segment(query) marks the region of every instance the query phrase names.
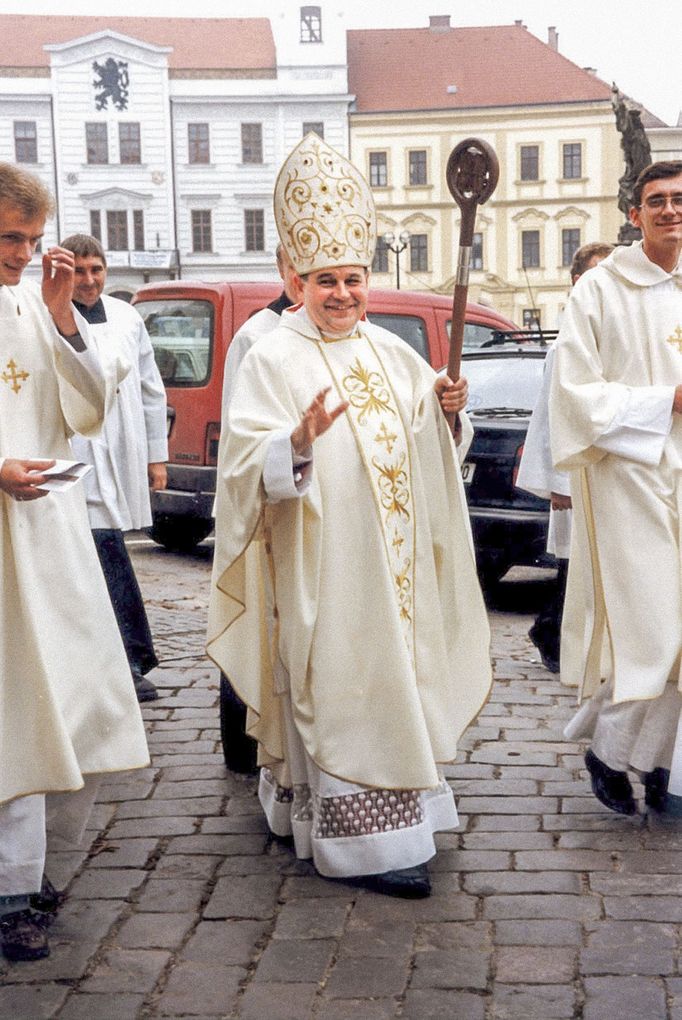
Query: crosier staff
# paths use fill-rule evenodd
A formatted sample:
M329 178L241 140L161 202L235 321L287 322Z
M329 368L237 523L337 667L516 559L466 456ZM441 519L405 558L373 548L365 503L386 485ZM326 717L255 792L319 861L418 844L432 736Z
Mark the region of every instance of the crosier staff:
M485 203L495 189L499 175L499 165L495 152L489 144L477 138L468 138L459 143L451 152L446 169L446 180L450 191L461 211L461 219L457 269L455 279L450 337L450 348L447 375L454 383L459 378L463 343L472 244L477 206Z

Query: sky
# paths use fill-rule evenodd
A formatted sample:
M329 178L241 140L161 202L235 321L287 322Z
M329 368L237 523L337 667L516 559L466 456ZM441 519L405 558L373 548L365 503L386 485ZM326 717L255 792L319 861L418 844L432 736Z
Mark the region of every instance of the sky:
M521 19L532 33L546 42L548 26L553 25L559 32L559 51L580 66L596 68L598 75L609 84L615 81L619 88L668 124L675 125L682 110L682 3L678 0L661 0L654 5L642 0L458 0L392 0L388 3L374 3L370 0L317 0L325 15L342 13L349 28L427 27L430 14L451 14L451 25L509 24ZM272 17L283 10L295 10L301 5L295 0L198 0L193 13L207 17ZM94 15L92 0L61 0L58 9L47 0L0 0L0 13ZM108 8L106 14L185 17L189 8L185 0L118 0L114 9Z

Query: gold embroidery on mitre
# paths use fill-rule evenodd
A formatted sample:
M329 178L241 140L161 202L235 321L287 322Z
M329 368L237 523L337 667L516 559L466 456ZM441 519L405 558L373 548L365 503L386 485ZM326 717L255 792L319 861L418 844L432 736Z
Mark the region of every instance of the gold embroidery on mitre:
M359 424L364 425L369 414L387 411L394 415L396 413L390 405L390 395L384 380L380 374L367 368L356 358L350 369L350 373L343 378L343 386L347 393L350 404L361 411L358 418Z
M23 370L17 370L17 366L14 359L10 359L6 367L10 372L4 371L0 374L0 378L6 383L11 384L11 389L18 394L22 387L20 381L22 382L29 378L30 373Z
M666 339L668 343L677 348L678 352L682 354L682 326L678 325L671 335Z
M279 172L274 191L274 214L279 237L296 271L302 274L336 266L351 265L371 266L376 245L376 215L372 193L365 179L349 160L329 146L314 133L309 133L290 153Z

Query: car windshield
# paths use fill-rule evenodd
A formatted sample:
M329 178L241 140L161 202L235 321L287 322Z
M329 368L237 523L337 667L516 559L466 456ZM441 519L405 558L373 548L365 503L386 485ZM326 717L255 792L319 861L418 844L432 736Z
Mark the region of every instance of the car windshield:
M476 349L488 346L491 342L497 328L479 323L464 322L463 349ZM448 337L450 336L451 326L451 321L449 318L446 323L446 328Z
M157 364L164 383L172 387L187 387L204 385L209 379L211 347L213 332L213 307L211 302L178 298L169 298L160 300L138 301L135 307L142 316L151 339Z
M544 368L544 351L523 354L502 352L498 350L495 354L465 357L462 362L462 374L467 378L469 386L469 400L466 411L475 414L493 410L522 411L530 413L534 408L540 387Z

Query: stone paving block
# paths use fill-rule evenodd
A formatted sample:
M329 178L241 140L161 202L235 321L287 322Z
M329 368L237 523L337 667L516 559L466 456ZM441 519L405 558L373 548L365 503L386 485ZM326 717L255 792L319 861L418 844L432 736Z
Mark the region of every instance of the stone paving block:
M156 1005L157 1012L163 1016L176 1016L184 1019L197 1014L214 1014L221 1017L232 1012L236 1002L240 984L246 976L246 972L243 968L202 963L195 961L183 961L173 968L169 976L167 984Z
M607 853L613 853L641 848L642 834L636 830L621 832L564 832L559 835L557 847L561 849L575 850L576 849L595 850Z
M682 978L668 978L666 981L666 989L670 1002L670 1020L682 1020Z
M137 800L143 800L149 796L153 788L153 783L149 782L145 783L140 782L136 783L123 783L113 784L101 787L96 798L98 803L110 803Z
M553 946L501 946L496 951L496 980L501 983L510 984L569 984L575 976L577 956L577 950L573 947Z
M310 899L289 901L283 904L278 914L273 935L277 939L319 939L340 937L343 933L349 909L344 902L328 898Z
M469 850L506 850L510 851L550 849L553 845L553 838L551 833L535 832L502 832L476 831L471 833L465 833L462 837L463 848Z
M674 954L676 947L676 934L674 926L634 921L605 921L595 926L588 936L587 946L581 952L580 970L584 974L627 975L668 975L674 972Z
M268 826L264 814L244 814L235 816L223 816L209 817L202 820L201 829L202 833L218 834L223 833L229 834L268 833Z
M492 765L487 765L468 763L456 763L443 766L443 771L446 778L458 781L473 779L492 779L494 775L494 769Z
M125 922L116 935L117 946L123 948L146 948L177 949L183 942L188 932L195 924L195 917L189 913L149 913L135 913Z
M194 818L190 816L182 817L160 816L156 817L131 819L115 823L108 832L108 839L113 841L135 837L187 835L196 832L196 823Z
M491 896L484 901L483 916L490 919L549 919L587 921L600 917L600 901L593 896L553 895L532 895L507 895Z
M405 900L367 893L359 897L353 909L352 916L353 920L362 920L371 923L387 920L397 924L474 920L477 912L477 901L475 897L463 893L458 890L458 876L432 874L433 893L429 898L421 900Z
M483 922L468 923L452 923L420 926L415 944L414 969L410 984L411 988L459 988L486 989L492 951L491 926Z
M140 886L148 876L148 872L137 869L127 868L107 869L103 867L98 867L84 872L76 878L69 891L69 897L75 899L101 899L126 900L134 890Z
M308 1020L312 1015L313 1005L318 988L316 984L283 984L279 983L267 984L252 983L247 989L239 1004L239 1020L293 1020Z
M352 958L345 957L339 960L333 968L325 986L325 996L329 998L379 998L400 995L405 989L409 971L409 960L407 956L401 959L389 958L374 959Z
M224 764L224 758L221 750L216 750L209 753L188 753L190 746L194 751L195 745L182 745L184 749L182 753L160 753L157 747L155 750L154 757L154 763L156 767L163 768L170 766L178 767L182 765L187 766L216 765Z
M543 813L541 818L542 828L546 831L576 831L618 833L630 831L636 833L641 830L642 820L638 816L624 817L602 809L586 813L566 814L553 814Z
M260 834L231 835L225 834L214 835L201 833L191 836L173 838L165 851L169 854L207 854L212 855L221 854L226 856L232 854L244 855L251 853L255 855L263 853L267 840L267 836Z
M606 916L616 919L634 919L655 922L663 922L682 923L682 898L670 898L662 896L642 896L640 897L623 897L605 898L604 905Z
M158 756L169 756L177 753L178 755L187 753L191 749L191 754L212 753L215 749L215 741L211 740L195 740L190 743L184 741L176 742L169 740L153 744L154 762L158 767Z
M219 878L204 911L204 919L210 919L234 917L259 919L273 917L281 884L280 876L257 876Z
M411 952L414 939L414 925L396 924L389 920L379 921L373 924L367 920L359 919L353 913L338 944L338 957L371 957L375 958L392 957L402 957Z
M69 988L55 983L46 983L32 987L21 985L6 985L0 988L0 1020L50 1020L54 1017L69 993Z
M152 877L137 901L137 909L142 912L174 913L198 910L206 889L206 882L198 880L181 879L163 880Z
M615 977L588 978L584 981L586 998L582 1020L604 1020L612 1018L627 1018L627 1020L667 1020L667 1011L665 993L662 981L652 978L630 977Z
M572 1020L577 1015L574 1010L575 994L571 986L506 985L499 983L494 986L492 1011L490 1015L493 1020ZM615 1020L615 1015L603 1014L599 1020Z
M181 816L189 816L193 819L198 816L216 815L221 813L224 800L223 796L207 798L169 800L162 799L142 801L122 804L118 809L116 816L117 821L133 818L168 816L174 817Z
M580 893L581 889L580 876L573 873L551 872L531 872L506 871L502 872L485 872L469 874L464 877L464 890L477 896L487 896L504 893Z
M536 797L507 797L463 797L458 801L457 808L469 814L489 814L493 815L506 814L533 814L540 815L543 811L552 812L557 810L558 800L554 798Z
M515 815L495 814L475 816L472 819L472 831L506 831L510 832L521 831L539 831L541 826L541 817L536 814L521 814Z
M625 897L636 896L682 896L682 875L657 875L617 872L619 873L597 873L589 876L590 888L595 892L608 896L621 896Z
M500 742L497 746L477 749L471 753L471 762L498 765L512 765L516 764L530 766L551 766L556 764L557 755L536 747L531 751L522 752L515 748Z
M216 779L189 780L183 781L160 781L156 787L153 795L154 799L175 799L208 797L217 796L225 796L227 792L225 779L221 777Z
M172 732L173 743L178 743L193 742L198 740L200 731L199 728L191 729L181 729L173 726L172 730L160 730L156 728L150 733L147 734L148 743L150 747L152 753L157 745L167 742L169 732Z
M448 866L446 870L454 870L460 873L484 871L503 871L511 866L511 856L508 852L483 850L479 851L455 850L442 851L438 856L445 859L447 855Z
M323 996L320 1001L315 1016L321 1020L394 1020L397 1008L397 1003L395 999L328 999Z
M499 946L507 945L530 946L581 946L583 936L581 926L578 922L554 920L549 921L541 920L523 920L515 921L497 920L495 924L495 944Z
M613 813L608 811L597 799L592 796L569 796L561 798L561 813L566 814L593 814L605 817L610 821L612 818Z
M680 856L678 851L646 850L640 850L629 852L624 852L621 856L622 871L641 874L666 874L675 875L679 870Z
M269 921L237 920L231 919L228 924L222 921L201 921L180 954L182 959L206 963L231 965L248 967L257 952L257 944L262 940L269 925Z
M171 952L149 949L127 949L119 948L108 951L103 960L99 962L92 974L81 984L80 990L84 992L100 992L115 995L119 993L148 993L153 989L162 973L171 959Z
M401 1020L457 1020L485 1020L485 1000L483 996L470 993L436 989L431 990L409 989L406 996Z
M265 949L258 963L254 980L258 982L275 983L311 983L321 982L327 971L336 946L336 941L332 939L308 940L288 939L272 941Z
M465 796L508 796L512 797L537 795L539 791L539 785L536 781L525 779L509 779L505 780L492 778L487 780L475 779L457 780L455 786L455 791L458 799Z
M211 879L218 865L222 860L220 856L198 855L183 855L162 856L157 863L154 872L154 878L171 879L179 878L188 879Z
M158 839L124 839L114 840L108 837L100 848L98 853L89 860L89 867L96 868L132 868L143 869L152 853L157 849Z
M290 876L285 879L280 892L280 896L283 901L298 899L308 899L318 897L333 897L342 898L348 902L357 899L359 892L358 884L352 881L346 882L339 879L329 879L317 874L301 876Z
M267 854L243 856L237 855L225 858L219 866L217 875L221 877L233 875L242 876L261 874L289 873L297 870L302 862L296 862L290 854L284 854L275 855L269 852ZM268 847L268 852L272 848Z
M65 1006L59 1015L60 1020L112 1020L112 997L108 994L86 994L79 992L74 992L69 998ZM144 1001L144 994L117 994L115 998L115 1020L137 1020Z
M169 766L163 769L163 777L165 782L216 779L227 779L227 772L223 761L223 764L173 766Z
M615 865L610 855L598 851L582 850L562 850L554 849L550 851L521 851L515 855L516 867L520 870L542 870L577 871L612 871Z

